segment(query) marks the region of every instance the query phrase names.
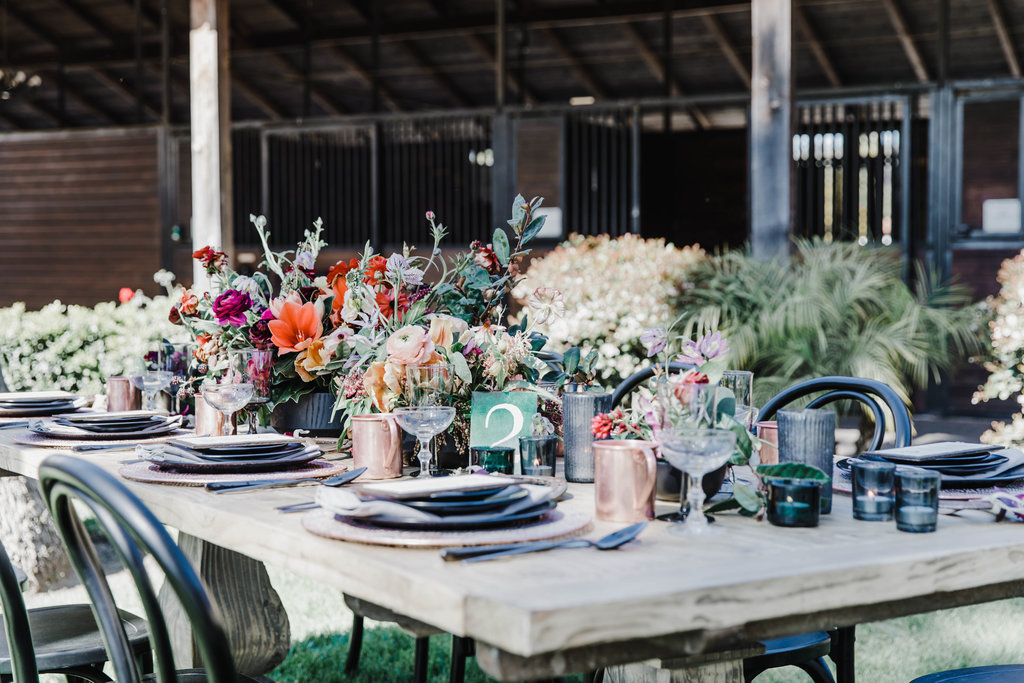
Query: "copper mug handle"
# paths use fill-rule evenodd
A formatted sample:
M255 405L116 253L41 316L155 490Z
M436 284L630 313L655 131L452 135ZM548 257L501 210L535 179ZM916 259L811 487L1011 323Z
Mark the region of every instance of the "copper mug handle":
M653 517L653 501L656 490L657 482L657 460L653 447L644 447L640 452L645 460L647 480L647 484L636 505L637 509L648 509L648 518Z
M391 474L398 476L402 475L401 450L401 432L396 420L393 415L388 414L383 417L384 424L389 433L391 448L384 468ZM394 467L397 471L391 471Z

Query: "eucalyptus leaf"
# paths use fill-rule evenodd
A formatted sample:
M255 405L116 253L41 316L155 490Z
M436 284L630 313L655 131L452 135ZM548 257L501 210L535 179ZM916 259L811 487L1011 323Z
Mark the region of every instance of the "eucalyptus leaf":
M508 265L510 254L510 247L508 238L504 230L499 228L495 230L492 239L492 247L495 255L501 265Z
M472 373L464 356L460 353L451 353L448 359L457 377L467 385L472 383Z
M803 479L815 481L826 482L830 481L831 477L821 470L813 466L802 463L779 463L781 464L763 465L757 466L757 473L763 479Z
M572 375L577 371L580 361L581 353L579 347L574 346L568 349L563 356L563 367L566 375Z
M524 231L521 244L524 244L536 237L543 228L546 221L546 216L541 215L533 219Z
M525 215L525 207L526 201L521 194L517 194L513 202L512 209L512 217L508 221L508 225L514 228L518 234L521 229L521 223Z
M746 485L739 482L734 482L733 496L741 507L746 510L755 513L760 510L763 505L763 501L760 494L754 489Z
M723 512L741 508L740 504L734 496L715 503L705 508L705 512L710 513Z

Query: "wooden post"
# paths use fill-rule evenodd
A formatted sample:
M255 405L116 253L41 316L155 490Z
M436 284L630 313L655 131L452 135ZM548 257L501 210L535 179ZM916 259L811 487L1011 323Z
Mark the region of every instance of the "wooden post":
M190 77L191 109L192 237L195 249L209 245L229 253L233 253L232 224L232 192L230 122L230 80L228 38L228 0L190 0ZM193 273L196 286L203 287L207 281L205 272L197 264Z
M788 260L792 207L792 109L793 105L792 32L792 18L793 0L752 0L752 17L753 61L750 124L750 172L751 250L754 257L762 260L777 259Z

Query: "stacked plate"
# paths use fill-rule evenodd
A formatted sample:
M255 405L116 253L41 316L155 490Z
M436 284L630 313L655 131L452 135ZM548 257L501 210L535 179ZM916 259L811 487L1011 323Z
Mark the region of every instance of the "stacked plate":
M29 422L28 429L37 434L58 439L101 440L140 439L157 437L169 434L180 428L182 420L180 416L166 416L147 411L127 411L123 412L55 415L53 421L33 420Z
M21 417L46 416L73 411L87 404L85 399L64 391L44 391L40 392L6 392L0 393L0 417Z
M1024 453L1015 449L1005 449L997 447L959 442L940 442L930 444L863 453L860 458L886 461L894 463L899 467L910 466L939 472L942 478L942 487L947 488L964 488L987 487L1005 485L1024 478ZM847 473L850 468L850 459L837 462L837 468Z
M555 499L562 492L556 487L517 483L511 480L485 475L468 475L367 484L349 489L319 488L316 502L345 522L384 528L415 530L471 530L523 525L539 520L556 507Z
M244 473L283 470L307 463L319 457L322 452L315 446L308 446L294 438L276 434L258 434L237 436L172 438L165 443L138 446L136 450L140 458L155 464L163 469L186 472Z

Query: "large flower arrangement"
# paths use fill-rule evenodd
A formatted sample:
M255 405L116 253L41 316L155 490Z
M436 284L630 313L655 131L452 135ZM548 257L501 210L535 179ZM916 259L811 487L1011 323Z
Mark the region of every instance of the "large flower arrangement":
M468 399L474 390L531 389L545 367L534 355L547 340L524 325L503 328L505 298L519 279L520 260L529 253L525 246L542 229L545 218L533 215L542 199L527 201L520 196L515 200L508 224L513 240L503 228L495 231L491 244L472 243L469 249L446 258L439 247L447 232L431 211L426 214L433 242L429 254L419 255L410 246L386 256L375 251L369 242L358 257L335 263L325 275L315 276L316 259L323 246L319 220L294 252L276 253L269 249L265 218L250 217L263 243L264 259L254 276L241 275L229 268L225 254L206 247L194 253L211 277L211 292L180 291L170 319L188 327L196 337L198 361L209 367L221 362L225 351L234 348L268 348L276 353L270 406L318 389L333 391L344 416L390 410L406 402L405 369L410 365L450 362L455 376L453 393L462 417L468 416ZM548 313L542 296L536 309Z
M596 349L599 354L595 370L602 383L611 387L641 367L648 365L640 338L644 330L675 318L677 313L672 304L687 286L689 269L706 257L700 246L678 248L660 239L644 239L636 235L629 234L613 239L606 235L587 237L575 235L548 254L531 262L524 279L511 293L520 304L527 305L537 286L550 287L562 293L566 315L538 323L537 330L550 338L553 347L559 349L574 346Z

